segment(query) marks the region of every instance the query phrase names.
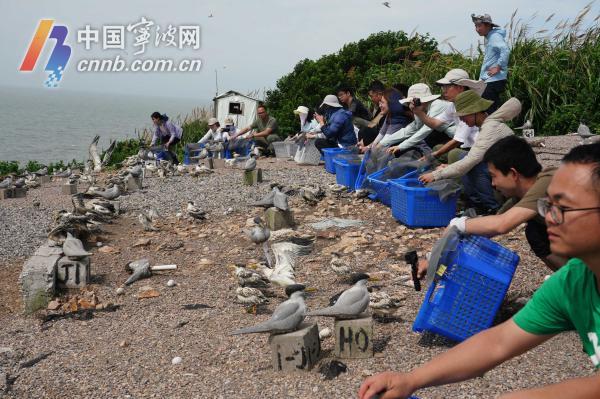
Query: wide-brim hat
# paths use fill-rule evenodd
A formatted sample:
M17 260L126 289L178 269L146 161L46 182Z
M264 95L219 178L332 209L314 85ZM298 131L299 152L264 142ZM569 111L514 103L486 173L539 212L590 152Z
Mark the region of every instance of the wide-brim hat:
M341 108L342 106L339 102L337 96L333 95L326 95L321 105L319 106L321 107L324 105L328 105L332 107Z
M454 84L458 80L465 79L469 79L469 75L466 71L462 69L456 68L457 69L452 69L446 73L446 74L443 78L436 81L436 84L441 85L447 85Z
M481 23L485 23L489 24L494 27L498 27L500 26L494 23L493 22L491 16L488 14L479 15L471 14L471 17L474 24Z
M489 100L481 98L474 90L468 90L461 93L455 98L454 102L457 116L463 116L477 113L486 111L494 102Z
M304 106L298 106L298 108L292 112L297 115L300 114L308 114L309 110L308 107Z
M215 118L211 118L208 120L208 124L209 126L219 123L217 119Z
M401 104L406 104L412 102L416 98L420 99L421 102L424 103L430 102L440 97L440 95L432 95L430 87L426 84L422 83L418 83L409 87L406 99L399 100Z
M233 118L229 117L227 117L224 122L225 126L229 126L234 125L234 123Z

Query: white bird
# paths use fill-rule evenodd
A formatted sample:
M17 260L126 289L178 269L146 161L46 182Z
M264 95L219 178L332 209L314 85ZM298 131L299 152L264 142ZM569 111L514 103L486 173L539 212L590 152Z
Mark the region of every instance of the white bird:
M72 236L70 232L67 232L66 237L64 241L62 249L64 254L69 257L79 258L88 256L93 255L85 250L81 241L78 239Z
M10 176L6 178L1 182L0 183L0 187L1 189L8 188L12 185L13 180L11 176Z
M55 171L54 176L62 178L67 178L71 176L72 174L72 172L70 168L65 169L67 170L56 172Z
M144 231L156 231L160 230L152 225L152 220L147 214L142 212L143 213L139 213L138 218L138 219L144 228Z
M234 331L231 335L247 334L254 333L282 333L295 331L305 318L306 308L304 300L304 292L305 286L299 284L286 287L286 295L290 298L283 302L276 307L270 319L264 322L254 326Z
M105 199L109 200L113 200L117 198L121 195L121 192L118 185L116 184L111 187L111 188L104 190L99 190L95 188L91 187L88 190L88 194L90 194L94 196L99 196Z
M193 218L199 220L205 220L206 218L206 212L204 211L200 208L192 201L188 201L188 203L186 209L187 214Z
M272 267L272 261L270 256L269 249L267 242L270 236L270 229L267 228L260 217L255 217L254 220L255 226L250 229L244 231L250 240L257 245L262 244L264 253L269 267Z
M367 308L369 304L369 293L367 287L367 283L369 278L368 274L360 273L353 277L354 285L343 292L333 306L331 306L313 311L306 314L308 316L320 316L346 318L353 318L363 313Z
M253 288L262 287L268 287L268 281L264 277L257 273L245 267L241 266L234 266L234 274L237 279L239 286L244 287L255 287Z
M251 171L255 169L257 165L256 155L252 154L250 154L250 156L246 161L243 168L246 171Z
M594 134L593 134L588 126L582 123L579 124L577 131L577 135L578 135L582 138L581 144L585 144L586 140L589 138L594 136Z
M298 257L307 255L312 251L314 240L303 238L290 238L289 241L278 242L273 244L271 248L274 254L275 260L275 265L273 269L269 268L264 265L259 265L259 271L272 283L279 286L284 287L295 284L295 268Z
M521 130L528 129L532 129L533 127L531 120L526 120L524 124L522 126L514 128L516 129L514 130Z

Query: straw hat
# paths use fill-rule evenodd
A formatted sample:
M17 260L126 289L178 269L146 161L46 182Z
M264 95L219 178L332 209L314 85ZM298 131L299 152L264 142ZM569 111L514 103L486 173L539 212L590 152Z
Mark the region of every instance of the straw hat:
M456 98L454 102L456 110L456 114L459 116L463 116L485 111L493 104L493 101L487 100L480 97L476 92L472 90L468 90L459 94Z
M208 125L210 126L214 125L218 123L218 120L215 118L210 118L208 121Z
M224 121L225 126L230 126L234 125L234 122L232 117L226 117Z

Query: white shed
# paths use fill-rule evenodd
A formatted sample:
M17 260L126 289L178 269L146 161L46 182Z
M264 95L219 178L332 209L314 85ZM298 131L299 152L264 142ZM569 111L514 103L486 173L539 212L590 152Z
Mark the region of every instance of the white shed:
M257 108L260 102L260 100L250 97L235 91L228 91L213 98L215 116L223 127L225 118L229 116L232 117L237 128L243 128L250 125L257 118Z

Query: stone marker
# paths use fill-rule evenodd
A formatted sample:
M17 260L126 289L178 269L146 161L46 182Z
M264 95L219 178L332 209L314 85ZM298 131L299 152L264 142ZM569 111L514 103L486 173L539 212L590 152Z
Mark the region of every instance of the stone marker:
M90 271L90 258L86 257L76 260L69 259L69 258L65 256L60 258L57 264L56 280L59 288L67 288L69 289L85 287L90 281L91 274Z
M128 192L134 192L138 190L141 190L143 185L143 181L142 177L134 177L133 175L129 174L125 177L125 184Z
M65 195L72 195L77 193L77 183L68 183L61 186L61 193Z
M39 180L40 184L50 183L51 179L51 176L47 175L45 176L39 176Z
M209 164L209 168L214 169L221 169L226 167L226 164L224 159L218 158L209 158L209 163L213 164L212 165L212 168ZM262 175L261 177L261 182L262 180Z
M27 194L28 189L26 187L22 187L18 188L15 187L13 190L13 198L25 198Z
M0 200L11 198L13 198L14 194L14 190L11 188L8 188L4 189L0 189Z
M297 331L289 333L272 335L269 338L269 343L271 348L273 369L276 371L291 371L304 370L309 371L318 362L320 354L320 344L317 323L303 323Z
M355 319L335 319L334 328L335 342L334 355L340 358L366 358L373 357L373 321L371 315Z
M32 313L40 309L45 309L49 301L54 297L56 289L55 282L56 265L61 255L50 254L47 256L35 255L29 258L25 263L19 278L25 313Z
M265 212L265 218L267 227L271 230L274 231L286 228L291 228L294 224L294 219L292 211L282 211L274 207L270 207Z
M258 183L262 182L262 169L255 169L251 171L244 171L244 184L247 185L254 185Z

